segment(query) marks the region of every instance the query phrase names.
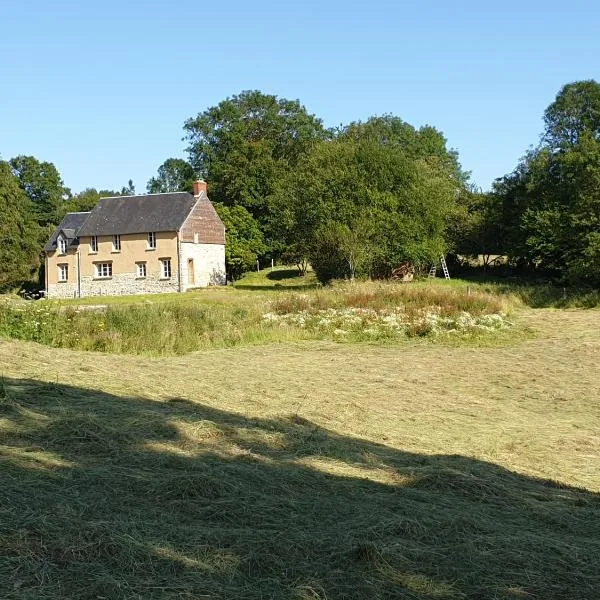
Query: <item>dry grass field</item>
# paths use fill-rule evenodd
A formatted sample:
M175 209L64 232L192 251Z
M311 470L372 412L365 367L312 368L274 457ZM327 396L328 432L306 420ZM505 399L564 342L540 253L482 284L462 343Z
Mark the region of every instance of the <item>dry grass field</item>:
M357 344L313 340L206 350L181 356L153 357L75 351L20 341L0 342L0 599L241 599L444 598L519 599L600 598L600 312L593 310L520 310L517 319L533 333L502 344L451 346L439 343Z

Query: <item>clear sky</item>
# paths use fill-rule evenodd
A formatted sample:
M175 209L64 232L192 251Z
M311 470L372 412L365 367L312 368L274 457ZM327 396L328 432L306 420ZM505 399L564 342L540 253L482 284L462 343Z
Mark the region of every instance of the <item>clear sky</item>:
M54 163L73 192L87 187L120 188L131 178L140 192L165 158L185 155L182 125L186 119L242 90L255 89L300 101L329 126L390 112L417 126L431 123L443 132L476 183L487 190L494 178L511 171L524 151L540 138L543 111L565 82L600 77L600 1L529 0L397 1L307 0L295 3L269 0L180 1L102 0L0 0L0 156L5 160L19 154L29 154Z

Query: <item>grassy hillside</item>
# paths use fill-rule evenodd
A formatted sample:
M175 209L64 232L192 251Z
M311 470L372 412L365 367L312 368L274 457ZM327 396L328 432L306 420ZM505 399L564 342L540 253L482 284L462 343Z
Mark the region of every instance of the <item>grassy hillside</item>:
M310 341L229 348L161 358L79 352L19 341L0 341L0 597L7 600L109 599L284 599L399 598L594 599L600 588L600 331L597 311L530 311L523 316L537 336L501 347L450 347L437 344L371 345Z

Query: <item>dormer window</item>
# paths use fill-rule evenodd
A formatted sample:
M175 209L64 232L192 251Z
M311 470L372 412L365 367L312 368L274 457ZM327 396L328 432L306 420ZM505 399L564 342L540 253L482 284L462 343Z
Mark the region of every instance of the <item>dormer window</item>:
M57 240L57 246L60 254L62 255L66 254L67 247L67 243L65 238L61 235L60 234Z

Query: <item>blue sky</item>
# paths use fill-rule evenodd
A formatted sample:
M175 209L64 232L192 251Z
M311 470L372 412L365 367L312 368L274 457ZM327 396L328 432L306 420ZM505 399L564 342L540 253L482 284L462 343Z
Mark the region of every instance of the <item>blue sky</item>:
M310 0L296 3L230 0L224 2L107 0L100 2L24 0L0 3L0 156L4 159L26 153L55 163L67 185L77 192L85 187L120 188L132 177L139 192L166 157L185 156L182 122L225 98L248 88L299 100L329 126L369 117L373 114L392 113L417 126L431 123L443 132L477 185L487 189L494 178L511 171L528 146L536 143L543 128L542 113L565 82L600 77L600 3L593 1L522 0L433 2Z

